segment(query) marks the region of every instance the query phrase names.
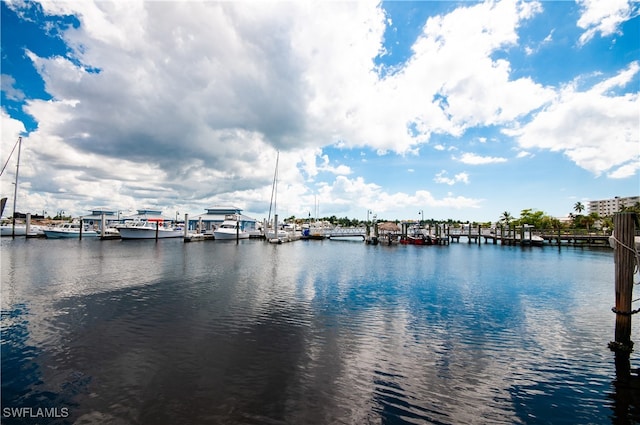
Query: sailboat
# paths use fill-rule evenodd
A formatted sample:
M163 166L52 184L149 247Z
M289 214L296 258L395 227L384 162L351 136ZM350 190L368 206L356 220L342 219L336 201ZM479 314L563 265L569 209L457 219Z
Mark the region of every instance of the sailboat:
M14 189L13 212L11 224L4 224L0 225L0 236L27 236L27 228L26 224L20 224L16 225L16 205L18 186L18 180L22 137L19 137L11 152L4 166L0 172L0 176L3 173L17 145L18 151ZM2 198L2 212L4 209L7 198Z
M266 229L266 239L271 243L281 243L288 239L288 234L286 231L278 229L278 216L276 212L277 204L277 194L278 174L279 152L278 150L277 154L276 163L274 174L274 178L272 186L272 190L271 201L268 219L269 223L271 219L271 208L273 205L274 217L274 221L272 229Z

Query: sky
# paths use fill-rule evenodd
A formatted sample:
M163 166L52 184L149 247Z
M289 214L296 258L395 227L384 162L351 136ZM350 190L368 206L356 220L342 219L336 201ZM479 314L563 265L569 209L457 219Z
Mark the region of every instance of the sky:
M217 205L234 205L258 220L268 217L277 162L276 212L282 217L343 217L365 219L496 221L506 212L517 218L523 209L534 209L559 218L574 212L575 202L640 195L640 2L623 0L535 1L260 2L172 1L1 1L2 137L0 159L5 169L0 179L1 195L9 198L4 216L12 214L17 152L9 154L22 136L16 211L81 216L98 207L126 213L145 208L161 209L168 216L198 215Z

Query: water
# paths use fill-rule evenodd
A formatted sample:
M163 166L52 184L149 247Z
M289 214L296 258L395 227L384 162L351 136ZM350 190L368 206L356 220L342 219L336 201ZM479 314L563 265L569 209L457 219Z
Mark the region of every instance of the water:
M151 424L432 424L551 424L640 423L639 391L617 383L614 355L607 347L615 332L613 251L550 247L532 248L455 244L446 247L370 246L355 242L303 241L274 246L260 241L183 243L180 239L155 241L1 240L2 324L2 423ZM49 418L16 419L7 416L6 408L48 409ZM632 339L640 342L639 324L635 317ZM631 365L637 368L640 358L632 352Z

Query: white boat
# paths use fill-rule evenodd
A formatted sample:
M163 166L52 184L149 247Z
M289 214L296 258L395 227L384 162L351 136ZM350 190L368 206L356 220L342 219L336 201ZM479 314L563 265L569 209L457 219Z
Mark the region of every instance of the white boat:
M98 229L99 236L103 239L120 239L120 234L119 230L115 227L111 226L107 226L107 228L106 226L103 233L102 229Z
M523 242L528 243L534 246L543 246L545 241L541 236L533 234L532 229L533 231L533 227L525 224L524 226L523 239L524 237Z
M16 224L15 227L15 233L12 224L2 224L4 225L0 225L0 236L4 237L9 236L15 235L16 236L25 236L26 234L26 225L22 224Z
M237 216L227 216L221 225L213 231L214 239L217 240L226 240L245 239L249 239L249 233L241 228L239 221Z
M302 233L299 231L287 231L283 229L279 229L276 234L273 230L269 230L266 235L266 238L269 243L273 243L278 244L285 242L289 242L299 240L302 238Z
M72 238L79 239L81 231L82 229L82 237L88 237L90 238L98 236L98 233L86 225L81 229L81 223L63 223L63 224L56 226L46 228L43 230L46 237L50 239L67 239Z
M273 207L274 216L273 225L272 227L266 229L265 235L266 239L269 243L275 243L277 244L289 241L289 233L283 229L280 229L278 225L277 204L278 171L279 155L279 150L277 155L273 181L271 202L269 214L269 222L271 217L271 207Z
M178 238L184 236L184 229L181 227L167 226L160 224L155 224L158 222L142 221L137 221L117 226L121 239L145 239Z
M43 226L39 225L29 225L29 229L28 233L26 224L19 223L15 225L15 234L14 232L12 224L4 224L0 225L0 236L4 237L17 236L26 236L33 237L44 236Z

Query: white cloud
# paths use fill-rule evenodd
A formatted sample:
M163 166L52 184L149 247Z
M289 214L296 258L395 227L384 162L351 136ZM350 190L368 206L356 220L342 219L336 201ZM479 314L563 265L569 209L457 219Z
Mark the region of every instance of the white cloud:
M24 110L38 122L38 128L25 139L24 187L39 195L23 197L35 210L61 208L70 211L91 207L86 203L131 208L156 204L185 211L230 201L250 211L262 211L269 201L276 151L280 151L281 204L292 212L306 207L314 190L326 194L333 207L374 204L385 211L420 202L433 207L477 208L483 200L451 195L439 199L428 192L388 193L358 176L345 164L330 163L322 150L324 146L350 147L366 146L379 155L394 153L412 155L435 134L446 136L433 148L439 151L464 151L462 137L469 128L507 125L523 149L540 148L562 150L581 166L608 172L611 178L627 175L633 167L630 158L619 160L591 142L590 130L575 130L584 141L557 141L571 128L544 115L554 112L583 126L589 115L587 106L604 118L608 109L613 117L604 127L627 150L629 110L637 109L637 95L616 96L608 92L624 85L637 71L631 68L589 90L586 104L570 86L560 93L527 77L515 77L505 52L520 43L518 32L523 22L541 12L541 3L515 1L467 3L449 13L428 19L411 49L412 56L392 73L379 72L373 60L384 51L384 30L390 23L377 1L304 3L242 2L164 2L142 1L112 2L46 2L41 5L47 14L76 15L82 25L58 30L70 49L69 57L42 57L30 50L27 54L42 77L51 101L27 100ZM506 158L464 153L456 160L469 164L505 162ZM3 112L3 144L21 131ZM469 175L461 172L452 177L441 175L442 182L468 183ZM11 77L3 75L3 91L18 99ZM547 106L534 120L517 128L514 123ZM553 146L533 139L538 135L547 136L560 128L567 131L550 136ZM320 171L339 176L332 182L317 181ZM11 7L30 7L28 3L14 3ZM622 121L624 130L614 127Z
M414 116L415 127L425 139L435 132L448 133L459 137L467 129L475 126L504 124L524 115L544 104L553 97L553 92L528 78L511 79L511 64L503 59L493 59L491 54L517 44L518 38L516 30L522 21L539 12L539 3L490 2L457 9L446 16L433 17L428 20L422 35L413 46L414 56L402 72L396 75L392 81L398 88L398 92L413 100L404 104L419 106L405 112L407 116ZM420 87L422 91L416 92L416 87Z
M21 100L25 98L23 91L14 87L15 83L15 79L11 76L6 74L1 74L1 86L2 92L4 92L6 97L11 100Z
M495 163L502 163L507 161L507 159L502 157L483 156L472 153L464 153L459 157L453 157L454 160L457 160L463 163L473 165L481 165Z
M347 166L342 164L335 166L331 165L328 155L322 155L319 159L321 160L321 164L317 167L317 171L326 172L338 175L348 175L352 173L351 169Z
M608 177L614 179L621 179L631 177L640 171L640 160L633 160L628 163L621 166L607 174Z
M502 131L516 138L521 148L526 149L536 148L562 152L579 166L597 175L640 160L638 116L640 105L637 92L618 95L608 93L613 89L627 86L640 71L640 63L634 62L618 74L595 85L587 91L579 92L572 83L564 88L555 101L539 113L528 123L516 129ZM620 177L629 173L634 167L625 167L610 175Z
M442 170L441 172L437 173L434 179L435 182L444 184L453 185L460 182L467 184L469 183L469 176L467 173L463 172L456 174L453 178L447 177L447 170Z
M578 0L582 13L577 23L579 27L586 30L580 37L579 42L582 46L590 41L598 32L603 38L620 32L620 25L638 13L636 8L635 12L633 2L626 0L609 0L605 1L599 0Z

